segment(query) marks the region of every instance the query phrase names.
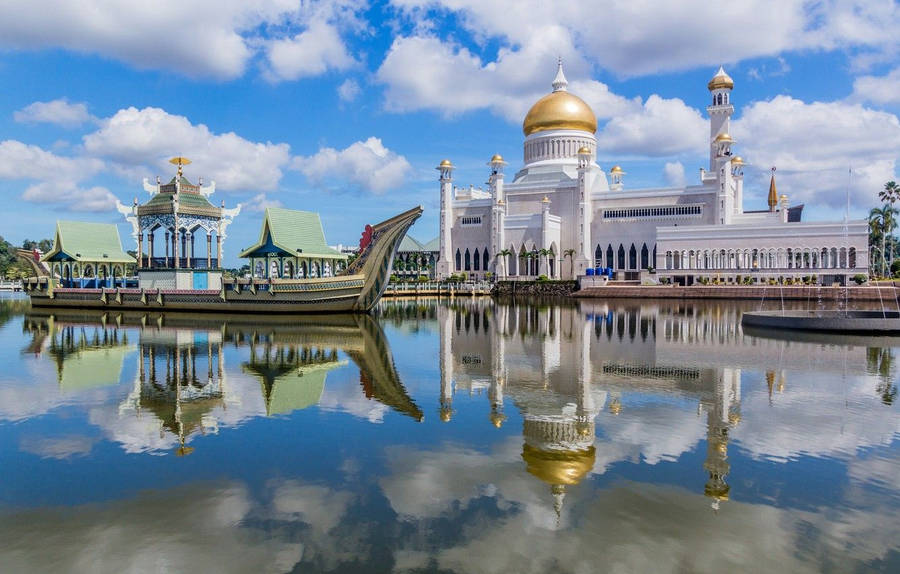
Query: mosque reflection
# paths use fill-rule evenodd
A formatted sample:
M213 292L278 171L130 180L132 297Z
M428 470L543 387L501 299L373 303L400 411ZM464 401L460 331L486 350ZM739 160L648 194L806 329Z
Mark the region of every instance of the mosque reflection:
M579 484L595 466L596 444L611 439L596 434L599 417L616 417L629 408L629 398L642 404L656 396L696 402L698 415L706 421L706 451L701 470L706 479L701 488L715 510L730 496L729 441L741 421L742 372L750 379L763 374L770 395L784 393L788 371L800 371L863 372L872 370L872 351L864 346L885 344L868 340L855 341L855 347L833 338L810 345L757 335L745 335L740 328L741 305L642 302L613 304L587 302L565 305L494 304L477 299L457 299L448 305L425 308L411 302L387 302L382 305L383 317L436 321L440 342L440 421L452 421L454 397L461 393L485 397L490 403L489 423L499 428L505 421L510 403L523 418L522 458L529 473L548 485L558 515L567 488Z
M340 353L350 357L359 369L359 383L366 397L418 421L424 416L402 384L394 366L392 355L381 327L368 315L306 318L214 317L205 316L80 313L74 312L47 314L36 311L27 314L23 329L32 336L23 352L45 356L54 362L61 392L120 384L132 354L137 363L129 394L118 404L118 417L148 421L160 434L178 437L177 455L191 454L193 448L187 445L193 435L215 432L228 409L241 411L241 398L230 386L226 363L227 348L236 348L242 360L240 372L258 381L264 412L243 413L241 417L282 415L320 403L329 372L349 364Z

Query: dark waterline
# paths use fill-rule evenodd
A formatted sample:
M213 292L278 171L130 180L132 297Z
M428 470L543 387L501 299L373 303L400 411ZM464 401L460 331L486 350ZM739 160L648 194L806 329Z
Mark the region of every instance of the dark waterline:
M22 297L0 297L0 539L0 570L7 572L606 572L900 572L898 338L743 334L740 313L760 308L760 302L610 301L383 301L375 316L271 317L32 311Z

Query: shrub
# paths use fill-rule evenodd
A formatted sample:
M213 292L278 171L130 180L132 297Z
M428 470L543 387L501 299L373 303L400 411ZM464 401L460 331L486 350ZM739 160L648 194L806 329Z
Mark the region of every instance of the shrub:
M851 278L857 285L861 285L868 281L868 277L864 274L856 274Z
M421 275L418 277L418 281L421 282L427 282L429 281L429 277L426 275Z
M548 281L548 277L544 274L541 274L537 279L537 281L542 282L544 282Z

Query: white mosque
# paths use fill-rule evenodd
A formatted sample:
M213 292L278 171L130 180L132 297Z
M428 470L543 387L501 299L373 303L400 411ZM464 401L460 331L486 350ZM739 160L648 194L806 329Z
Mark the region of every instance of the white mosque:
M830 285L868 270L868 227L866 221L800 222L803 206L790 206L786 195L778 195L773 171L766 209L745 210L743 199L743 159L732 152L736 142L730 134L733 80L721 67L709 83L710 152L708 169L701 169L699 183L678 188L625 189L623 169L614 165L607 174L596 161L596 117L587 103L568 91L561 61L550 93L537 101L524 118L524 164L508 184L503 176L506 163L498 154L491 157L488 189L455 186L452 177L454 167L448 159L440 163L440 243L436 274L443 279L457 272L479 280L489 272L498 278L538 278L571 279L584 276L597 267L613 269L615 280L691 284L708 280L758 283L815 276L817 282Z

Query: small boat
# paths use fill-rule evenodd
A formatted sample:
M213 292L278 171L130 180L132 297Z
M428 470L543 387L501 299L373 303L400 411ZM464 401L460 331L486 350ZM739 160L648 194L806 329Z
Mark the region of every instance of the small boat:
M782 311L768 311L748 312L743 314L741 323L743 328L752 328L770 330L812 331L820 332L874 335L900 333L900 312L892 310L784 310Z
M223 279L221 290L125 288L59 288L47 277L25 280L24 287L34 307L45 307L116 310L241 312L262 313L365 313L372 309L385 291L396 252L409 227L422 215L423 208L418 206L373 226L366 226L360 244L359 255L344 271L332 277L304 279Z

